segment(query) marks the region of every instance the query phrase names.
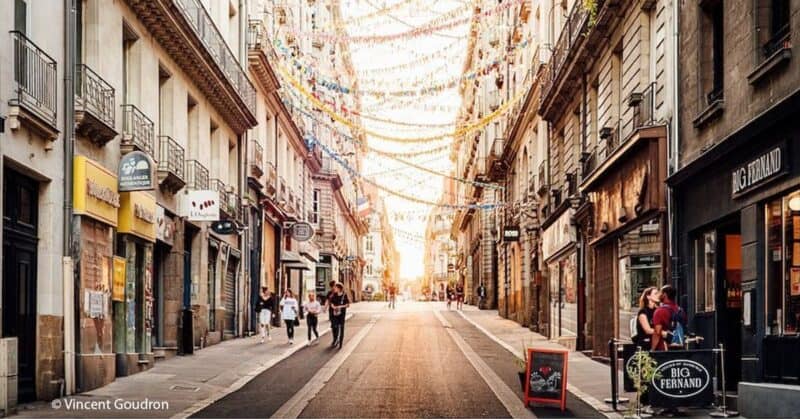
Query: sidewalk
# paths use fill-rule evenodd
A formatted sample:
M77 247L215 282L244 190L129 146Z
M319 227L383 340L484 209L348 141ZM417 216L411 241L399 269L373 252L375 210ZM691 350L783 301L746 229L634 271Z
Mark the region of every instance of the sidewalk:
M569 355L568 386L568 391L594 408L607 416L616 417L627 410L627 405L618 405L618 412L614 412L610 404L603 403L605 399L611 397L610 374L610 366L593 360L580 352L570 351ZM524 347L531 347L549 349L566 349L565 347L549 340L543 336L513 321L500 317L497 310L480 310L473 306L464 305L460 314L497 341L519 358L523 358L522 352ZM635 398L635 393L622 393L620 397ZM622 372L618 371L620 390L622 392Z
M242 386L260 373L304 347L307 341L307 331L305 321L301 319L301 326L295 328L295 343L289 346L285 327L272 329L272 340L260 344L260 336L231 339L198 351L188 356L177 356L167 360L157 362L150 370L130 376L118 378L106 386L61 400L51 402L37 402L18 406L17 415L27 417L63 417L67 416L94 417L160 417L185 416L192 413L212 400L218 399ZM120 409L122 403L117 400L132 402L146 400L150 401L149 406L126 405L133 410ZM331 329L326 315L322 315L318 329L322 335ZM73 400L84 403L95 402L93 406L85 406L76 410ZM321 336L320 344L325 345L330 342ZM74 405L67 406L68 401Z

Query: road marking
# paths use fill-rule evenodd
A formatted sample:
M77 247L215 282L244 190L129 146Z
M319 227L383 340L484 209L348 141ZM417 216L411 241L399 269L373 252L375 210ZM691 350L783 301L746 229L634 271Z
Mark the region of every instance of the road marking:
M453 340L478 373L501 402L513 418L535 418L535 416L522 402L519 398L506 384L483 360L452 327L448 321L442 316L439 310L434 310L434 313Z
M571 384L567 383L567 390L576 397L589 405L601 414L609 418L619 418L622 417L618 412L610 411L608 405L587 394L578 388ZM499 338L475 321L470 318L461 311L456 311L459 315L483 333L492 340L503 347L516 357L519 359L524 360L512 346Z
M381 315L374 315L371 319L355 336L310 379L306 385L302 388L289 400L282 405L272 416L275 418L297 418L308 405L324 387L334 374L349 357L355 349L366 336Z
M170 417L173 419L184 419L200 411L231 393L235 392L259 375L283 360L289 357L307 345L299 344L295 346L291 346L278 356L255 368L226 388L217 391L207 398L197 402L180 412ZM320 332L320 337L331 331L330 327ZM353 314L348 314L347 319L353 318Z

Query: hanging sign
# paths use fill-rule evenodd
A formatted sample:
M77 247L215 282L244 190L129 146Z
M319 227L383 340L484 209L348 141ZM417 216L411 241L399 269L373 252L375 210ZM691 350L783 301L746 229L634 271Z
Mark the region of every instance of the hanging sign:
M176 228L175 223L172 217L168 215L163 207L157 205L156 212L156 232L157 240L171 246L174 244L174 240Z
M713 350L692 350L690 351L673 351L651 352L650 356L654 358L658 364L656 376L652 381L647 392L651 406L668 408L677 407L703 407L711 405L714 399L711 370L713 372Z
M520 230L519 226L505 226L503 229L503 242L518 242L520 235Z
M119 192L146 190L155 190L154 164L148 155L140 151L134 151L124 155L120 162L118 175L119 183Z
M732 198L737 198L788 172L788 166L786 145L785 143L778 146L733 170L731 175L732 181Z
M211 224L211 228L216 234L225 235L236 234L238 230L237 225L234 221L230 220L222 220L220 221L216 221Z
M181 215L186 217L190 221L218 221L220 218L220 196L218 191L210 190L195 190L189 191L182 195L181 207L182 211Z
M300 242L304 242L310 240L314 235L314 230L312 225L307 222L302 221L294 223L291 229L292 238Z
M528 348L527 353L524 402L527 407L531 402L550 403L559 404L562 411L566 409L568 351L533 348Z

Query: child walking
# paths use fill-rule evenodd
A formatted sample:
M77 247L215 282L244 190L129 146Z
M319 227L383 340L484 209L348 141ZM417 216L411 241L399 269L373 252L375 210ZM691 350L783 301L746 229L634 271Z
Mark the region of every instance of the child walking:
M308 347L319 340L319 334L317 329L318 323L318 316L322 310L322 305L317 301L315 292L310 292L308 295L308 301L303 304L303 309L306 316L308 331ZM312 342L312 331L315 337Z

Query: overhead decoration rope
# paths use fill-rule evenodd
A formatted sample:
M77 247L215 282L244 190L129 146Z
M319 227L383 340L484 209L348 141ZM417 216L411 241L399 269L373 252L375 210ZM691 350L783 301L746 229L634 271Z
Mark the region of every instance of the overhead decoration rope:
M350 128L382 140L404 143L420 143L433 141L452 137L454 138L482 128L486 126L496 119L502 116L511 109L513 105L525 96L526 90L524 87L508 101L501 105L494 111L473 124L467 124L460 128L456 129L451 133L417 137L399 137L388 135L365 129L361 127L334 111L330 109L327 105L316 98L281 66L275 66L278 73L296 89L315 107L327 114L330 118L343 124Z
M477 14L462 18L455 18L466 11L471 11L473 8L471 4L464 8L455 9L443 14L427 23L408 31L393 34L381 35L350 36L335 32L313 32L290 30L289 32L298 37L302 37L337 42L362 43L370 42L377 43L386 42L398 39L412 38L429 35L434 32L454 28L461 25L488 17L494 14L508 9L514 5L521 3L526 0L507 0L495 7Z
M360 75L358 77L375 74L384 74L402 70L404 71L408 69L417 67L421 64L427 63L436 59L448 57L454 52L459 50L453 47L457 44L464 41L459 40L431 53L422 55L419 56L410 61L385 67L374 67L356 70L356 74Z
M331 150L324 144L309 136L305 139L308 143L319 145L323 152L324 152L332 158L348 172L352 178L358 179L370 184L380 190L389 194L408 201L416 203L435 207L473 209L494 209L502 206L502 204L487 203L477 204L445 204L437 202L425 200L405 193L400 193L371 180L363 176L354 169L336 153Z

